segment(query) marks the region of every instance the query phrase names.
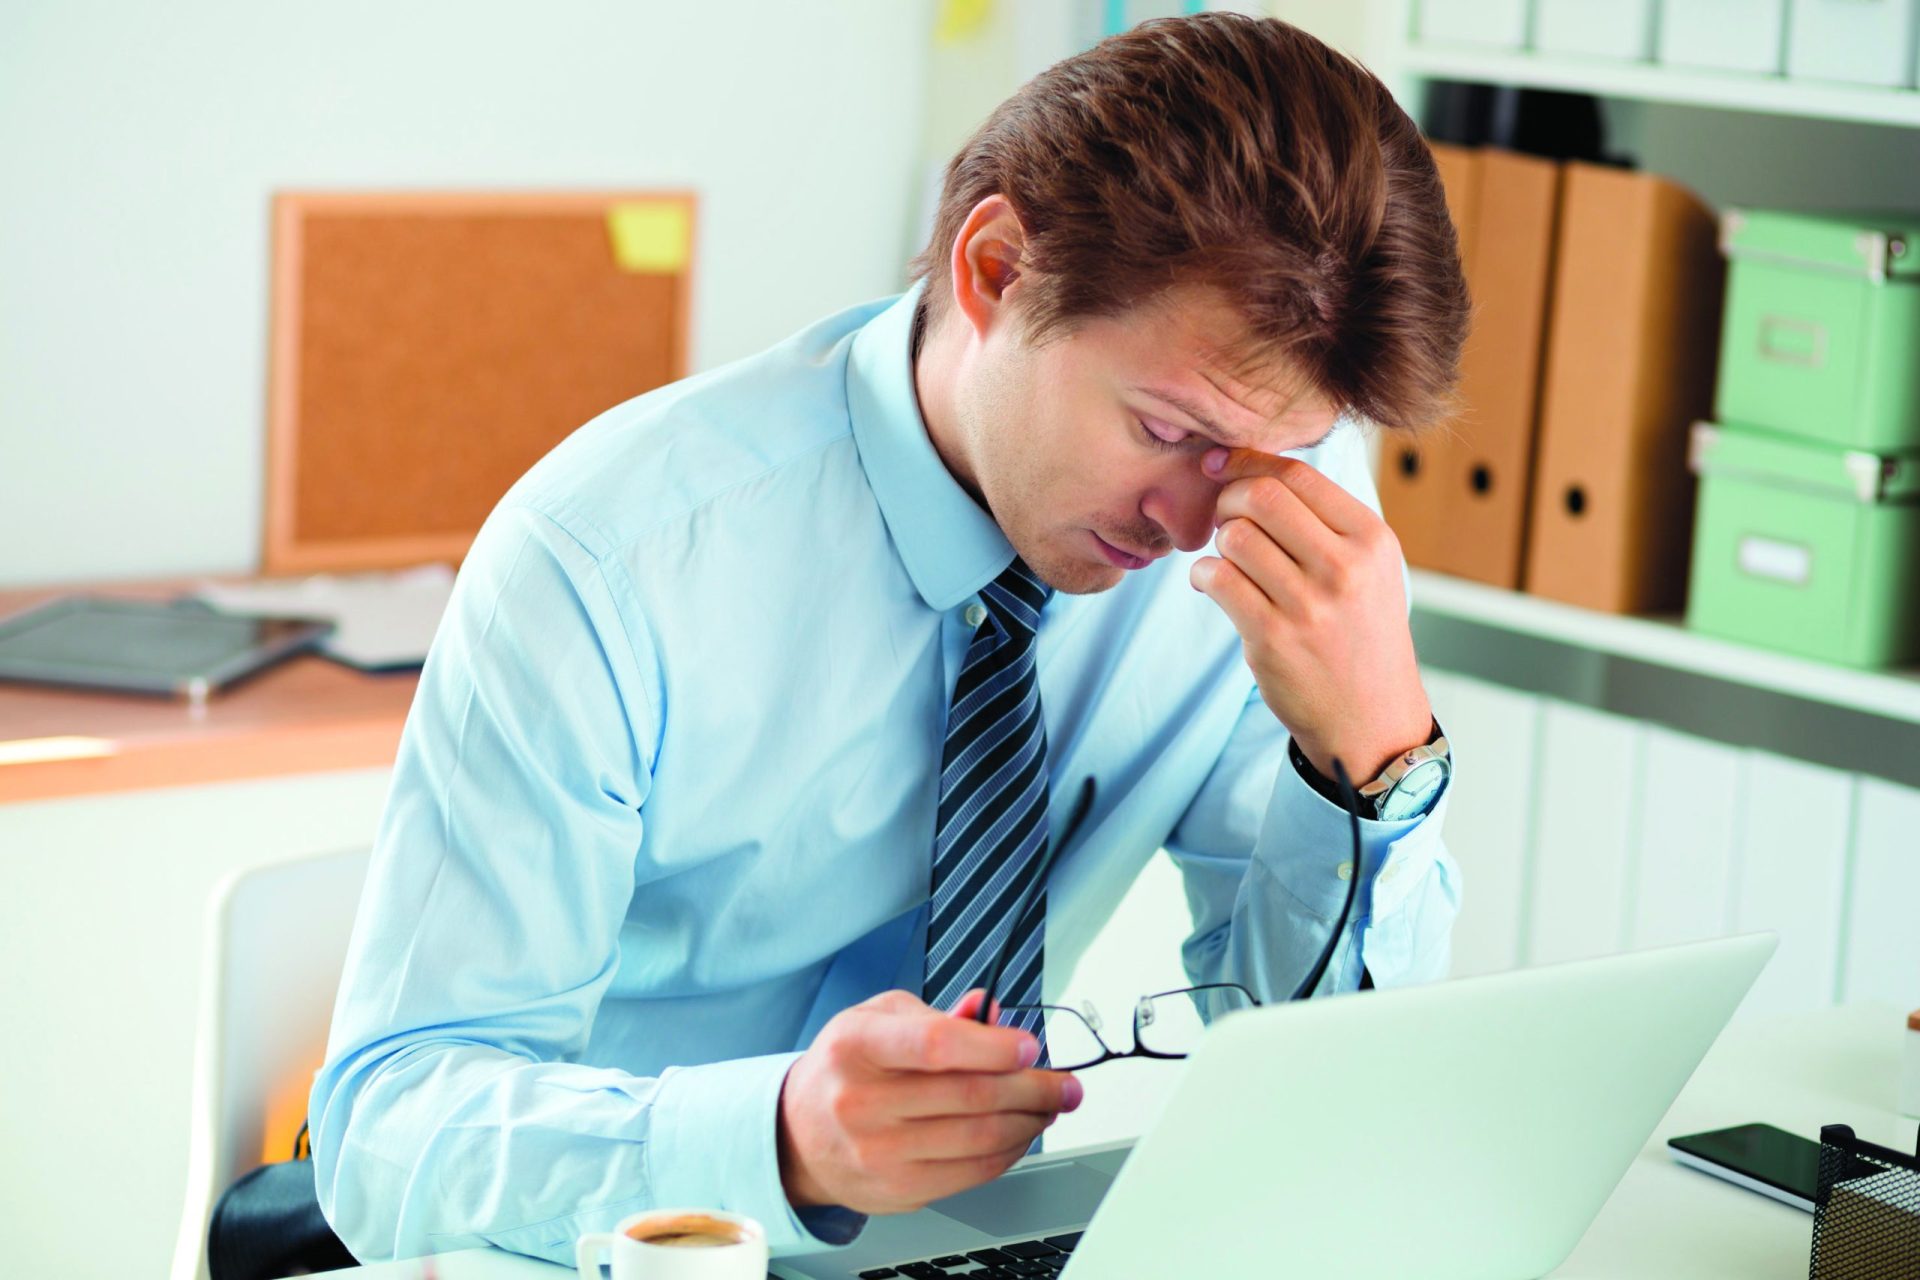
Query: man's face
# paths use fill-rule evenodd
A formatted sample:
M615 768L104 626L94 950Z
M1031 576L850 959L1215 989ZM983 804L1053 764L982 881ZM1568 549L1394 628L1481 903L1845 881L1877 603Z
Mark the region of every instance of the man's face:
M1237 336L1235 317L1223 301L1188 292L1120 317L1084 322L1067 335L1034 347L1015 324L996 325L964 359L956 390L956 413L966 457L947 459L961 480L981 498L1022 559L1058 591L1075 594L1102 592L1172 549L1199 550L1211 540L1219 485L1203 473L1200 459L1216 445L1246 446L1277 454L1315 444L1332 429L1339 409L1312 390L1302 390L1283 362L1236 376L1218 354Z

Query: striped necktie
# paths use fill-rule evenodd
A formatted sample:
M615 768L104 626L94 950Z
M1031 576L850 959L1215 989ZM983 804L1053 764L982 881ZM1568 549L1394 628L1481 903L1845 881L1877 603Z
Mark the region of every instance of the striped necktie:
M948 1009L970 988L981 984L1002 944L1010 950L996 994L1003 1005L1039 1003L1046 895L1037 891L1009 938L1007 916L1015 907L1046 844L1048 804L1045 730L1035 669L1034 640L1041 612L1051 592L1018 557L981 593L986 615L977 622L949 708L939 789L924 993L934 1007ZM1037 1016L1015 1020L1039 1037Z

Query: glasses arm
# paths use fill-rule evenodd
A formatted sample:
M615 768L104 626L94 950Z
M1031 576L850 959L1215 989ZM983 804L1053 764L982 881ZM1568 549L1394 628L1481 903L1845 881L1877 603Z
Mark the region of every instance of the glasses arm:
M1351 831L1351 871L1346 898L1339 918L1317 961L1305 979L1289 999L1296 1000L1307 998L1316 989L1325 973L1352 911L1362 874L1362 841L1358 809L1358 801L1349 776L1341 760L1336 756L1332 762L1343 805L1346 809Z
M1094 779L1090 776L1084 780L1079 797L1059 842L1050 845L1036 865L1032 877L1007 921L1007 932L984 981L982 997L975 1019L982 1024L990 1022L994 992L997 988L1008 956L1009 944L1016 928L1029 909L1036 893L1045 883L1055 856L1071 839L1085 820L1093 804L1095 789Z
M982 1024L990 1022L993 998L1008 958L1008 947L1013 931L1030 907L1036 893L1044 885L1056 855L1072 839L1090 811L1095 795L1095 781L1090 777L1084 781L1076 806L1059 842L1051 844L1036 865L1034 872L1007 922L1007 932L983 983L983 995L974 1018ZM1322 980L1353 910L1362 873L1363 851L1357 796L1343 762L1336 756L1332 761L1336 782L1349 820L1352 871L1343 908L1331 934L1311 970L1289 999L1298 1000L1308 997Z

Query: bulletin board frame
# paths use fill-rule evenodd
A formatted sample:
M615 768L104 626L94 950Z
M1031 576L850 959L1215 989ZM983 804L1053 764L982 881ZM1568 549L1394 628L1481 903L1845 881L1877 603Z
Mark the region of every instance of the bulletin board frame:
M278 192L273 199L267 451L262 568L269 575L375 570L461 560L503 485L571 430L620 400L688 374L697 197L686 189L551 192ZM385 283L366 255L384 253L380 239L430 245L438 227L471 240L493 226L510 254L536 247L541 271L523 263L501 273L506 290L539 278L546 267L593 275L588 220L600 222L608 277L579 292L611 318L623 320L622 307L647 331L644 385L580 402L564 419L535 428L533 439L512 425L470 433L453 429L445 398L426 426L419 414L384 426L363 413L328 404L329 388L404 375L384 366L364 379L320 379L328 329L351 335L367 328L354 310L361 303L404 331L380 335L403 366L407 351L439 352L474 325L509 323L512 305L474 307L476 281L461 281L461 258L443 256L441 275L400 281L394 290L406 304L397 322L392 304L379 311L381 288L327 287L357 269ZM585 356L603 373L633 353L615 349L622 325L583 322L552 345L557 385L573 386L567 374ZM424 451L436 451L433 433L445 434L447 474L432 476L433 494L454 494L466 514L456 529L418 519ZM621 243L620 212L666 213L673 236L667 255ZM352 468L340 462L342 422L364 435ZM351 503L365 529L327 528L327 513ZM367 251L341 254L339 228L366 227ZM396 461L379 455L396 433L407 433L409 456ZM516 358L538 362L541 334L522 336ZM392 401L358 388L376 416ZM332 250L316 248L320 225L333 227ZM446 281L445 304L437 314L431 292ZM476 413L500 412L497 394ZM582 352L605 336L609 350Z

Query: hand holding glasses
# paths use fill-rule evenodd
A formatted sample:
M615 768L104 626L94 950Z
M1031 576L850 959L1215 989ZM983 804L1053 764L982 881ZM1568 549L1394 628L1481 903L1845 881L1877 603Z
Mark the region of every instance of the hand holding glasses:
M1132 1048L1116 1051L1101 1037L1102 1021L1090 1004L1081 1010L1055 1005L1015 1005L999 1007L1004 1019L1042 1027L1050 1065L1053 1070L1075 1071L1126 1057L1182 1059L1194 1051L1207 1025L1218 1018L1262 1004L1247 988L1231 983L1214 983L1142 996L1134 1007ZM1343 763L1336 757L1332 763L1342 802L1349 820L1351 847L1347 892L1342 911L1316 962L1289 999L1305 999L1319 986L1352 913L1363 866L1358 799ZM1056 853L1070 841L1092 807L1094 780L1087 778L1062 839L1043 856L1008 921L1023 919L1033 897L1045 880ZM977 1019L988 1022L993 994L1007 959L1006 939L986 977Z

